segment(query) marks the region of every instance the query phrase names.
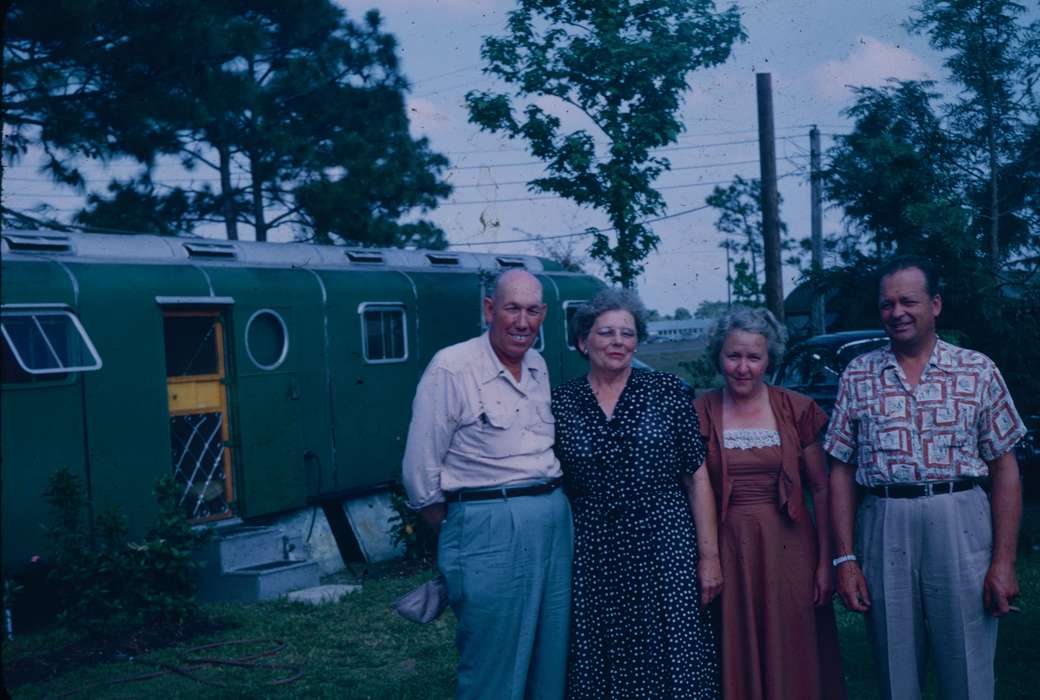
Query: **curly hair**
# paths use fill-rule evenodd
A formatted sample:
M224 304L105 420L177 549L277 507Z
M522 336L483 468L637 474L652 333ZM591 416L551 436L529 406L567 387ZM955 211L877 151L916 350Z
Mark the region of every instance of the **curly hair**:
M648 313L643 303L634 291L622 288L607 287L599 291L589 303L579 306L570 323L570 335L572 343L581 352L578 340L586 341L596 321L603 313L613 311L627 311L634 317L638 342L644 342L648 336L647 325Z
M787 330L770 311L764 308L755 308L736 306L717 319L710 329L706 355L714 367L721 373L720 354L727 337L732 331L742 331L763 336L766 340L769 362L767 371L772 372L784 355L787 337Z

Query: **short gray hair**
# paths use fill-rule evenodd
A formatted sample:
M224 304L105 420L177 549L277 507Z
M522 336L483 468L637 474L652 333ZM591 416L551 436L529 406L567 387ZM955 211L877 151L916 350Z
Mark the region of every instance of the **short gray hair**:
M732 331L742 331L763 336L766 341L769 363L767 372L771 372L776 368L783 356L786 348L787 330L768 309L736 306L717 319L710 329L706 353L710 362L721 374L722 370L719 359L720 353L727 337Z
M627 311L634 317L638 342L644 342L648 336L647 325L648 313L643 303L634 291L622 288L607 287L599 291L590 302L579 306L571 322L570 335L573 345L578 348L578 340L587 340L597 319L603 314L612 311Z

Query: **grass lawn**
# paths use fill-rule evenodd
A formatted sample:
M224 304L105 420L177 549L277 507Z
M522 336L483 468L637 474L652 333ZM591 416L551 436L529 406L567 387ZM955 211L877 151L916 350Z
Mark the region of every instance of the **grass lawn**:
M389 602L429 577L427 573L403 572L392 566L366 581L363 592L350 595L342 602L317 607L283 602L235 606L206 606L207 616L219 623L220 629L161 649L139 654L133 661L107 651L104 658L84 659L82 653L67 659L55 651L77 641L59 630L21 636L3 645L4 684L29 667L38 679L7 687L15 699L53 697L69 691L82 690L73 697L195 699L206 693L218 693L225 698L451 698L455 657L453 642L454 619L450 612L431 625L422 626L404 621L388 609ZM1018 570L1022 590L1021 613L1008 616L1001 624L997 669L999 699L1038 697L1036 676L1040 653L1040 552L1030 551L1020 556ZM192 671L200 678L233 686L217 689L175 674L133 684L91 688L95 684L154 671L163 664L175 664L190 647L216 642L261 638L285 642L284 652L265 661L300 668L301 680L278 687L264 683L290 674L285 670L223 668ZM873 664L862 622L857 616L841 611L838 618L850 698L858 699L877 698ZM227 658L249 654L270 646L256 644L210 651L205 654ZM1027 542L1040 542L1040 511L1034 507L1027 518ZM74 647L81 651L90 646L80 643Z
M681 367L680 363L703 357L707 342L703 339L653 343L643 343L639 345L637 357L655 369L671 373L689 381L691 376Z

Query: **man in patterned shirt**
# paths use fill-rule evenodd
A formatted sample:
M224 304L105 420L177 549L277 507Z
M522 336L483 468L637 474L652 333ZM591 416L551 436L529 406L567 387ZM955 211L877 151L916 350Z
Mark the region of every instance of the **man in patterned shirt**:
M942 307L935 267L924 258L903 255L881 268L878 309L891 345L853 359L843 373L824 448L831 456L831 505L835 533L837 589L847 609L865 613L878 664L883 698L920 698L927 649L931 652L942 698L992 698L998 618L1008 612L1019 589L1014 567L1021 508L1021 483L1013 446L1026 432L999 371L987 356L946 343L936 336L936 320ZM858 529L855 550L852 545L857 482L865 491L855 522ZM975 481L990 476L990 497Z

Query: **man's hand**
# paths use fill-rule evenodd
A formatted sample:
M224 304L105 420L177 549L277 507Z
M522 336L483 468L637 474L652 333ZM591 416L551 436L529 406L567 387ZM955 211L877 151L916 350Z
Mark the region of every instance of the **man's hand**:
M834 585L834 571L830 561L823 561L818 564L814 578L814 605L818 607L829 605L835 590Z
M446 505L443 501L426 506L418 511L423 520L433 531L435 535L439 533L442 524L446 517Z
M697 569L700 591L700 604L702 608L711 603L720 593L722 589L723 581L720 562L718 557L702 557L698 559Z
M1002 617L1008 613L1012 602L1019 595L1019 586L1015 570L1013 565L999 562L992 562L986 574L983 586L983 600L984 606L993 617Z
M847 609L851 611L864 613L870 610L871 602L865 579L858 563L854 561L849 561L838 565L837 570L837 591Z

